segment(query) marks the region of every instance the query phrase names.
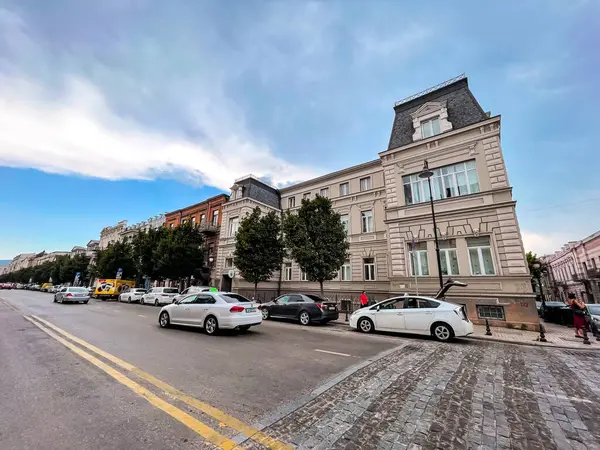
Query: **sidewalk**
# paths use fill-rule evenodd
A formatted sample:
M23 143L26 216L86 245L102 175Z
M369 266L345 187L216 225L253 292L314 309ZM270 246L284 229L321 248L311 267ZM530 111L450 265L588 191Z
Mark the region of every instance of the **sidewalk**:
M583 344L583 340L575 337L575 332L573 328L568 327L555 324L542 322L545 328L545 335L547 342L539 342L540 333L536 332L502 327L491 327L492 336L486 336L485 331L485 326L481 325L474 325L474 334L468 337L471 339L479 339L500 342L548 347L573 348L590 350L595 349L600 350L600 342L590 332L588 335L591 345ZM345 327L349 329L348 323L344 321L344 317L342 314L339 320L329 323L341 327Z

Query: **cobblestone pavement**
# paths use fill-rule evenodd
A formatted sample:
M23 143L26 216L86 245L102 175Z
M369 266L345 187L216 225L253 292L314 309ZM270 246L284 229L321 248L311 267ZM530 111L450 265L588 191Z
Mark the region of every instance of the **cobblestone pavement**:
M424 341L415 341L357 371L308 403L264 429L267 434L300 449L408 449L412 450L461 449L554 449L561 450L600 449L600 353L554 348L531 347L479 341L463 341L447 344ZM258 444L246 441L242 446L247 449L263 448Z

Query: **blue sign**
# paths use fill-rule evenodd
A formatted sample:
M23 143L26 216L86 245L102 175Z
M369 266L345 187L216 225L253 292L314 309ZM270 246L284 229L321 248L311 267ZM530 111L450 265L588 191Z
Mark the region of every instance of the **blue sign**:
M81 274L79 273L81 272L77 272L76 274L76 278L79 278Z

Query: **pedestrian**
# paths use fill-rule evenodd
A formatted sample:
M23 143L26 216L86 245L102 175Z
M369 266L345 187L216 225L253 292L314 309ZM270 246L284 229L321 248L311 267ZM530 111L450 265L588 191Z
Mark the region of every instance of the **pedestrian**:
M568 297L568 303L573 312L573 323L576 333L575 337L579 338L583 338L583 330L586 326L585 313L585 304L580 300L576 298L575 294L569 292Z
M360 300L361 308L367 307L369 302L368 295L367 297L366 291L362 291L361 295L360 296Z

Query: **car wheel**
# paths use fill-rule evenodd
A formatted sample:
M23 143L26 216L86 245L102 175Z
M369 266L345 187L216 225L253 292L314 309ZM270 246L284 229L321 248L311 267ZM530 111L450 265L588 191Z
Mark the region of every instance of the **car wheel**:
M159 323L160 327L165 328L169 326L170 325L170 321L169 314L165 311L161 313L159 317Z
M61 297L57 300L59 301L57 302L62 304L64 301L62 297Z
M83 301L83 304L88 304L89 300L85 300L87 301Z
M54 302L56 303L57 301L57 299L55 295L53 301Z
M218 329L218 324L217 320L214 316L211 316L207 317L204 324L204 329L207 335L213 335L217 333Z
M451 327L444 323L435 323L432 328L432 333L435 338L439 341L445 342L449 341L454 337L454 333Z
M158 307L159 306L159 302L158 299L155 299L154 306Z
M130 295L128 298L128 303L131 303L132 300Z
M359 330L360 331L364 333L370 333L374 332L374 325L371 319L364 317L359 320L357 326Z
M263 308L262 310L261 308L262 318L263 320L267 320L268 319L270 315L268 310L267 308Z
M310 317L307 311L302 311L299 316L299 318L300 324L305 325L305 326L310 324Z

